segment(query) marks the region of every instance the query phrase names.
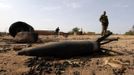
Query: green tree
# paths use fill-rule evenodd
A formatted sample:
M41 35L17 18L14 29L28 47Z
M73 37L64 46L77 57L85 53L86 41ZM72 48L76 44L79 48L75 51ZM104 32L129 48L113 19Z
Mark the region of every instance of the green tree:
M78 33L80 29L81 28L76 27L72 29L72 32L74 32Z

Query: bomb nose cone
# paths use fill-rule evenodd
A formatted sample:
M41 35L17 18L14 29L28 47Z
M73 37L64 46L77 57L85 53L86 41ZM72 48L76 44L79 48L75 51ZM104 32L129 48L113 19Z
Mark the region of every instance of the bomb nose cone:
M25 52L18 52L18 55L24 55Z
M18 51L18 55L28 55L28 52L24 51L20 51L19 53Z

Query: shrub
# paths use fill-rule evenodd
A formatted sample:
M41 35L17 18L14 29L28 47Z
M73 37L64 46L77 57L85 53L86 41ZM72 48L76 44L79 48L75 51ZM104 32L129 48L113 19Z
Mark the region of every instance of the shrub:
M134 31L131 31L131 30L127 32L126 31L125 35L134 35Z

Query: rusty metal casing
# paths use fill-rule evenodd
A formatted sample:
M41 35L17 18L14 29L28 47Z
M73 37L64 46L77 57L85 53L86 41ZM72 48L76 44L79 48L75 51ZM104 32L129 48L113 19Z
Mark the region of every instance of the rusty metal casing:
M65 57L80 56L84 56L89 55L94 52L99 50L100 48L99 44L97 42L93 41L63 41L65 42L60 42L50 43L41 47L31 49L25 50L18 52L18 55L22 55L35 56L41 57L45 56L56 57L61 57L59 58Z

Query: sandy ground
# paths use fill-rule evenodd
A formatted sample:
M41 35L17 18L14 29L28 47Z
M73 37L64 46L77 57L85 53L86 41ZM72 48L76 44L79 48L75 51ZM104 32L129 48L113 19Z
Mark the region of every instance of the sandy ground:
M101 35L92 35L74 36L70 36L66 38L62 36L55 38L55 36L40 36L40 38L42 41L42 43L24 44L17 44L12 41L13 38L9 36L5 35L7 36L0 36L0 75L134 75L134 36L118 35L114 35L110 36L111 38L115 37L119 37L119 39L118 41L114 41L103 46L102 47L110 50L115 51L122 53L122 55L114 53L104 54L100 54L96 53L92 55L85 57L75 57L67 59L53 59L39 58L35 60L35 58L34 57L24 56L20 56L16 53L22 49L37 47L46 44L46 43L55 41L55 42L67 40L96 40Z

